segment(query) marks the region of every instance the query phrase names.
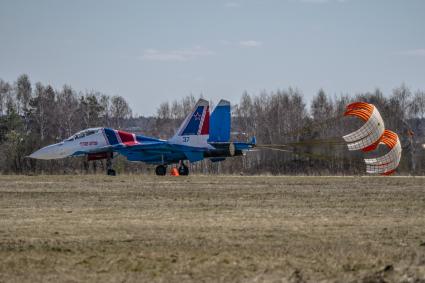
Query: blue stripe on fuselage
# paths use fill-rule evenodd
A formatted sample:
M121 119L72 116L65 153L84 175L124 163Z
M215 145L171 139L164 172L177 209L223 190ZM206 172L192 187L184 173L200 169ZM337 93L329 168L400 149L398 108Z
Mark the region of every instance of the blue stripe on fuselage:
M137 142L141 143L150 142L164 142L161 140L156 138L139 135L136 135L136 138Z
M115 133L114 130L108 128L104 128L104 131L110 145L114 145L119 143Z

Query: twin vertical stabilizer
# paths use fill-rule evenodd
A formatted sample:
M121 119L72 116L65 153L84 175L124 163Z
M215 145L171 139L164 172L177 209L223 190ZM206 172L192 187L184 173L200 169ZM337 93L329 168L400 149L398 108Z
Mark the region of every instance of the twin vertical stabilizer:
M209 142L230 142L231 118L231 109L230 102L225 100L221 100L218 104L214 109L211 115L210 122Z
M209 147L208 143L210 123L209 102L201 98L196 104L192 111L186 118L176 133L169 141L170 143L174 144L185 145L193 147Z

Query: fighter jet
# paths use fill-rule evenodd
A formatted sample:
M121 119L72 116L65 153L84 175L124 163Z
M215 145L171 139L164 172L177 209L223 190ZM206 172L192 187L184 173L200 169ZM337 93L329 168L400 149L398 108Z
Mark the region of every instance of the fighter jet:
M219 162L224 160L228 157L239 156L255 147L256 142L254 137L251 142L230 142L231 119L230 114L230 103L224 100L220 101L210 116L208 100L200 99L181 125L174 136L167 140L150 137L104 127L86 129L75 134L61 142L41 148L30 155L30 158L46 160L77 156L86 156L88 161L106 159L107 175L115 176L116 172L112 165L112 160L118 153L124 156L130 161L141 162L156 165L156 175L162 176L166 175L168 164L179 164L178 170L180 175L189 175L189 168L186 163L188 161L192 163L208 158L213 162Z

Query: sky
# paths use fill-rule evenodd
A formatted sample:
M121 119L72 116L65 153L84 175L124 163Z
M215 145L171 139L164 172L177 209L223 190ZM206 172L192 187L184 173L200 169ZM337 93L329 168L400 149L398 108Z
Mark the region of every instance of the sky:
M66 83L78 91L97 90L110 95L121 95L125 97L136 114L153 115L161 102L176 100L190 94L199 95L216 102L223 97L237 104L242 93L258 94L291 87L299 89L308 102L322 87L329 95L350 94L372 91L379 86L387 95L396 87L404 83L413 90L425 89L425 0L187 0L126 1L106 0L36 0L0 0L0 78L13 83L20 74L28 74L33 84L38 81L60 89Z

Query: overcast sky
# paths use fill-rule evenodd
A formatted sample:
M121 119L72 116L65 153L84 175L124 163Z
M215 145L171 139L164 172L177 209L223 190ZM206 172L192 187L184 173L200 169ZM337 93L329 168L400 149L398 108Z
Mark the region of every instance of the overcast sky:
M217 101L222 97L237 103L244 89L252 94L291 87L301 89L307 101L321 88L332 94L372 91L379 86L386 94L403 82L413 89L425 89L425 0L231 0L133 1L43 0L32 1L0 0L0 78L13 82L19 74L27 73L34 84L37 80L58 88L67 83L77 90L98 90L111 95L120 94L128 100L136 114L153 115L160 102L180 98L191 93L197 96L202 93L205 98Z

